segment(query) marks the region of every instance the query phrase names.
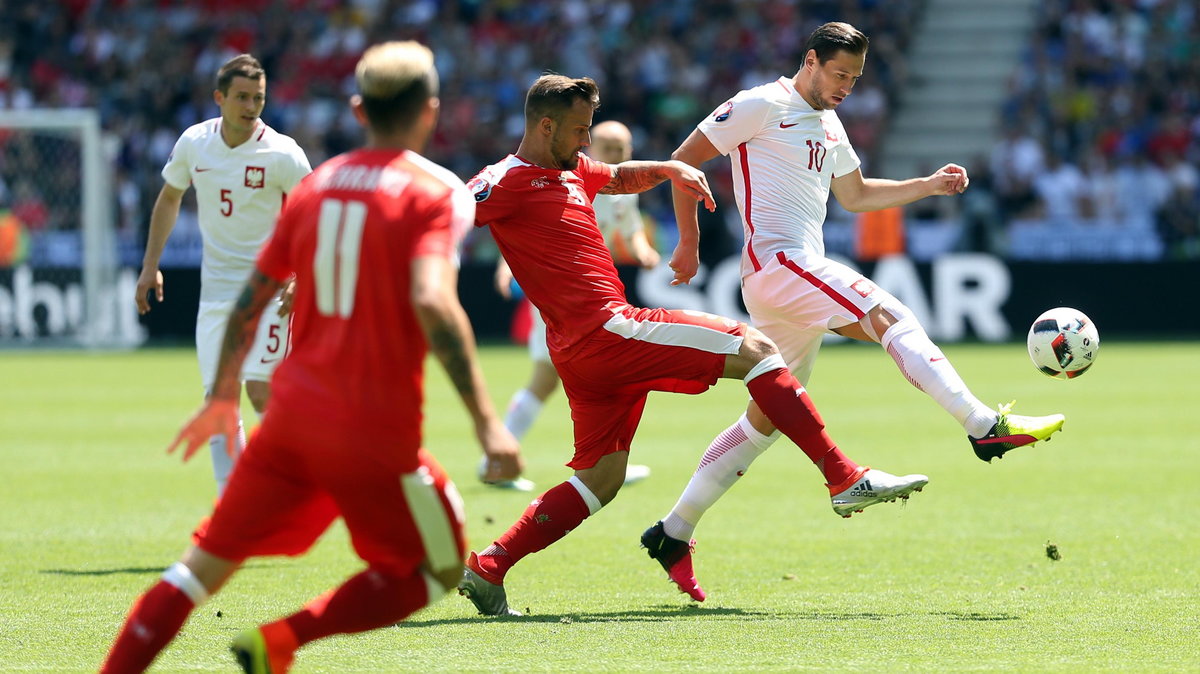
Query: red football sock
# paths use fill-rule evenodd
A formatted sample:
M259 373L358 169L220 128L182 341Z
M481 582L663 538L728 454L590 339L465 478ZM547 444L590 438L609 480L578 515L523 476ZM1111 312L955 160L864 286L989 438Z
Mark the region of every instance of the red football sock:
M144 671L159 653L178 633L194 606L192 599L178 588L164 580L161 580L135 602L123 627L100 670L104 674Z
M487 573L501 579L509 569L524 556L542 550L563 537L590 515L589 508L581 495L571 483L564 482L547 491L529 505L516 523L494 542L508 554L504 555L482 555L478 557L480 565Z
M315 640L335 634L360 632L397 623L428 604L429 598L425 579L419 571L407 576L398 576L373 568L369 568L349 579L339 587L311 601L299 612L262 628L265 639L286 641L287 633L275 626L285 623L296 640L293 649ZM279 648L287 644L268 644Z
M829 485L837 485L856 474L860 467L857 463L845 456L839 449L835 447L827 453L823 460L817 464L826 478Z
M798 446L822 471L828 483L839 484L859 467L840 452L824 429L824 424L815 406L802 386L785 367L762 373L747 383L747 387L754 401L773 424Z

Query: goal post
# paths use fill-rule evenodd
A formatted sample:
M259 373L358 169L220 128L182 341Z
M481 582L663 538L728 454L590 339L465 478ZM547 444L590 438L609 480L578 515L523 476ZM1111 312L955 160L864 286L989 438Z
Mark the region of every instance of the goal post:
M114 162L106 148L98 112L93 109L34 109L26 110L0 110L0 346L80 346L92 348L132 347L145 341L146 331L138 322L133 298L136 270L122 269L114 223L113 183Z

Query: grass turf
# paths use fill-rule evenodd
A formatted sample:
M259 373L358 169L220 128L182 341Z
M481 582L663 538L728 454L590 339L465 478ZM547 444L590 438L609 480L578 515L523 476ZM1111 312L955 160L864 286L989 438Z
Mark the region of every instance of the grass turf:
M1200 469L1196 344L1111 342L1086 377L1065 383L1038 375L1018 345L954 345L944 349L978 396L991 404L1018 398L1017 413L1066 413L1065 430L1055 439L989 465L976 460L956 424L905 382L878 348L850 345L826 347L810 389L836 440L856 460L894 472L925 472L932 484L907 505L883 504L845 521L833 515L819 475L786 439L776 444L700 525L696 566L710 599L696 606L675 591L636 543L642 530L668 511L710 439L737 417L747 398L743 386L725 381L704 396L653 395L634 445L634 458L655 471L564 540L518 565L508 578L510 602L532 615L516 619L477 618L467 600L452 595L397 627L311 644L298 655L297 672L393 671L868 670L1170 671L1199 670L1200 536L1192 515L1200 501L1191 485ZM191 527L212 505L212 479L206 456L182 466L161 452L199 400L198 377L190 350L146 350L132 353L0 352L0 461L4 467L0 518L0 670L95 671L133 599L183 550ZM360 568L337 525L306 557L253 559L225 590L198 611L156 663L159 671L233 670L227 644L239 630L289 612ZM473 479L478 450L443 374L430 363L426 443L449 469L466 501L472 542L483 546L518 517L531 495L490 490ZM566 478L571 439L562 394L552 400L524 443L529 475L543 490ZM486 373L499 406L529 373L524 351L509 346L484 349ZM1062 560L1047 558L1047 543L1056 545Z

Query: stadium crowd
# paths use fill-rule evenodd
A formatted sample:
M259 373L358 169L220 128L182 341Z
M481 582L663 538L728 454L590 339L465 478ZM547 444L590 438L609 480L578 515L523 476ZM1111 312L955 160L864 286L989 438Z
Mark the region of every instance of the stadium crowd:
M596 119L617 119L631 126L642 158L665 158L724 94L795 71L803 37L825 20L846 20L873 38L865 75L839 112L869 171L906 78L905 54L924 4L921 0L679 0L641 4L626 0L563 0L559 2L395 0L74 0L52 3L18 0L0 4L0 108L96 106L105 129L117 139L115 177L118 226L131 242L142 239L165 160L182 128L213 115L211 72L240 51L256 54L269 72L266 122L297 139L314 165L356 143L359 133L346 107L355 61L367 45L382 39L416 38L434 48L442 79L442 120L427 154L464 177L514 148L523 128L519 101L528 83L545 70L596 78L604 100ZM1016 70L1003 114L1005 130L989 161L970 164L974 209L995 236L963 239L968 246L1021 255L1015 234L1030 219L1095 230L1118 225L1160 243L1158 255L1200 257L1197 161L1200 149L1200 15L1189 0L1047 0L1039 4L1039 23L1022 66ZM25 179L10 143L0 153L0 203L28 215L28 228L68 226L55 217L49 182ZM717 260L736 251L742 233L732 208L703 222L706 259ZM645 194L642 207L671 229L669 196L664 189ZM719 203L733 204L728 171L710 171Z
M433 0L255 0L241 3L143 1L46 3L18 0L0 8L0 107L95 106L101 111L104 127L120 139L116 178L121 229L142 231L161 182L159 172L182 128L213 115L211 72L228 57L245 50L258 56L268 71L267 123L297 139L314 165L354 144L359 132L346 107L353 66L365 46L381 39L416 38L434 47L442 80L443 115L427 154L465 177L514 148L523 128L520 100L529 83L544 70L595 77L601 85L604 105L596 118L622 120L632 127L642 157L665 158L707 111L719 104L711 92L728 92L795 71L802 39L820 23L836 18L853 22L875 35L871 73L843 114L849 126L865 129L857 148L868 157L876 146L874 135L903 79L903 56L915 3L844 0L737 2L682 0L636 6L630 1L496 2L437 2ZM707 242L717 258L737 250L739 231L719 223ZM669 210L669 196L650 194L643 204L654 213ZM718 184L726 203L732 203L731 187ZM718 183L728 182L727 172L714 172Z
M1024 218L1041 218L1082 238L1101 239L1095 234L1114 231L1159 244L1154 257L1200 258L1200 175L1195 167L1200 157L1200 9L1194 2L1170 0L1049 0L1040 3L1038 25L1021 67L1014 76L1003 114L1006 132L990 158L990 183L996 197L996 218L1011 230L1019 230ZM1034 238L1028 242L1036 248L1048 243Z

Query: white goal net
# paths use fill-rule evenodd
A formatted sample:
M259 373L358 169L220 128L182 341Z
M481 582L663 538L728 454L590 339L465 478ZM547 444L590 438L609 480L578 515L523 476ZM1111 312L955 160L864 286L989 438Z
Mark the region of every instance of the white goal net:
M113 162L106 154L97 111L88 109L65 110L0 110L0 345L9 347L42 346L129 347L145 341L145 329L139 324L133 299L137 271L121 267L114 227L114 204L111 181Z

